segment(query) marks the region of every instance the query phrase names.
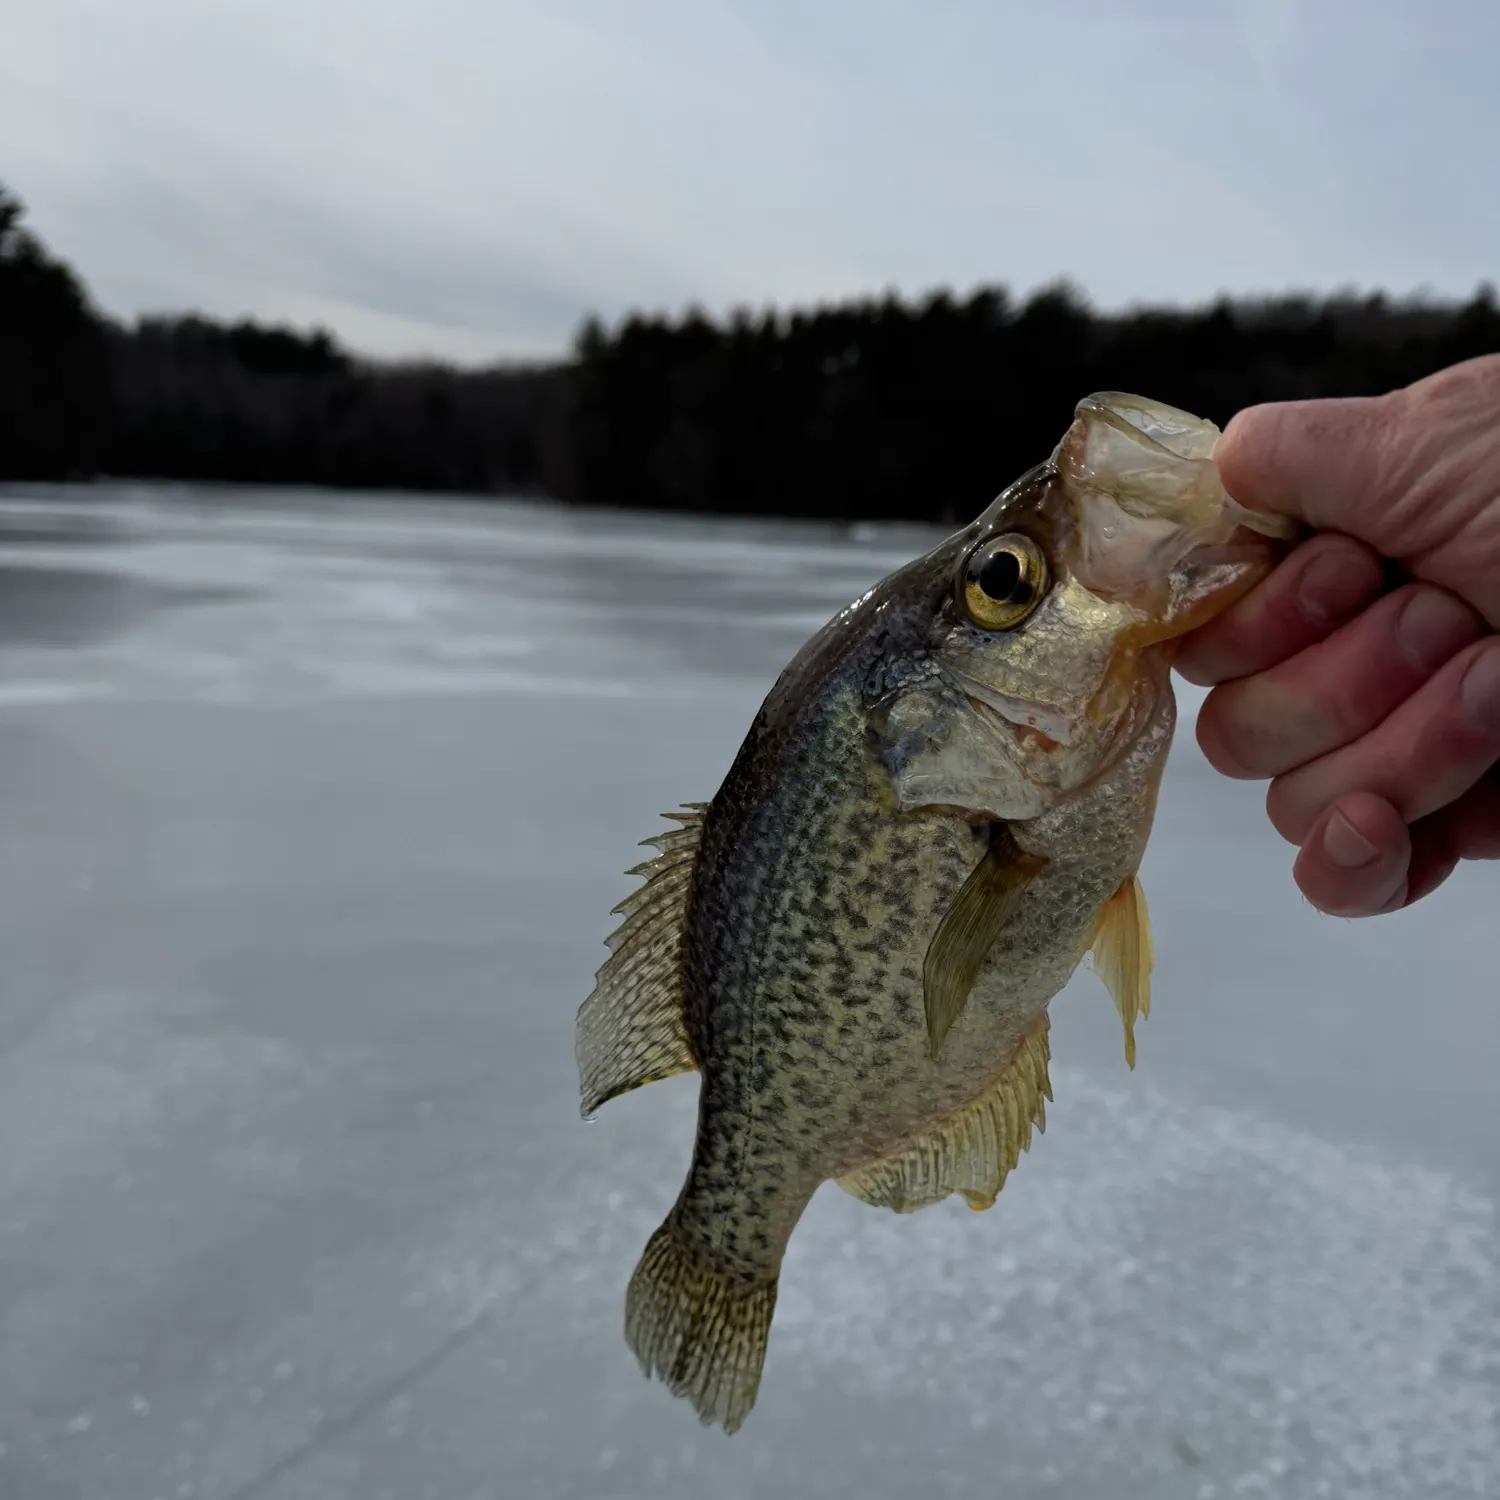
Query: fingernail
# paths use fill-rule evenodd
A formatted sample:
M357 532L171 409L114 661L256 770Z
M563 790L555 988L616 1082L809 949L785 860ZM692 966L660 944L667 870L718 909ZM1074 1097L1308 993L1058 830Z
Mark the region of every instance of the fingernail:
M1403 878L1394 892L1377 910L1374 915L1388 914L1397 911L1405 906L1409 892L1409 882Z
M1500 731L1500 650L1488 649L1478 655L1465 672L1460 688L1460 698L1464 713L1474 726L1486 732Z
M1426 674L1434 671L1477 634L1475 623L1469 610L1452 596L1436 590L1423 588L1416 591L1410 596L1398 615L1395 626L1398 643L1413 665Z
M1379 566L1366 554L1342 546L1324 551L1306 566L1298 585L1298 604L1304 615L1315 623L1325 623L1346 618L1380 587Z
M1376 846L1356 829L1344 814L1335 810L1330 816L1324 828L1322 839L1323 850L1332 865L1344 869L1357 869L1368 865L1376 859L1379 852Z

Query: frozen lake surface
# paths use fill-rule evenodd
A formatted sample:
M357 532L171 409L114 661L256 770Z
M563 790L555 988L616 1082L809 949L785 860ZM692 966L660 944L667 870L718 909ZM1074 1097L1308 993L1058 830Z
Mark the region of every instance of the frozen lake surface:
M824 1187L792 1242L759 1407L731 1440L640 1376L621 1336L623 1288L646 1238L675 1197L691 1146L695 1080L658 1083L579 1121L571 1028L634 863L663 810L711 796L763 694L794 649L835 609L926 543L925 535L646 521L515 506L129 487L79 492L11 487L0 499L0 1495L6 1500L627 1500L948 1496L1059 1500L1227 1500L1235 1495L1390 1500L1500 1496L1500 1101L1499 868L1471 867L1415 911L1360 925L1322 918L1300 900L1255 788L1220 781L1181 731L1145 871L1160 955L1154 1007L1130 1075L1108 994L1085 972L1053 1006L1055 1109L992 1213L973 1216L957 1201L903 1219Z

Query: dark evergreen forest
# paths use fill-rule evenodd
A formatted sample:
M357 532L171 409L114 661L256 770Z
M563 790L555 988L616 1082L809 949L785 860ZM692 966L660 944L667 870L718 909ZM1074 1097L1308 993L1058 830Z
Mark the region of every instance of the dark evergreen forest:
M570 358L554 365L461 371L434 364L374 364L342 348L330 332L214 322L191 314L120 325L95 309L80 278L28 229L21 201L0 185L0 479L159 478L547 496L562 500L665 510L950 522L969 515L1052 445L1083 393L1122 388L1183 406L1223 424L1239 407L1271 399L1381 393L1464 358L1500 350L1500 306L1489 284L1461 304L1349 295L1298 295L1103 316L1064 283L1016 301L1001 285L907 300L891 296L788 311L629 316L612 328L592 319L580 331Z

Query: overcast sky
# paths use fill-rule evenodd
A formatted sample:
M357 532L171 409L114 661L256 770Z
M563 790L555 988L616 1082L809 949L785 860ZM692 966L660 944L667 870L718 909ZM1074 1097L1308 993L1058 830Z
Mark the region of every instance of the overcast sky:
M798 302L998 281L1023 292L1065 273L1105 308L1144 301L1191 302L1228 292L1350 286L1465 294L1500 271L1500 5L1482 0L868 0L6 0L0 31L0 174L30 205L33 227L83 274L101 305L118 316L171 308L329 324L350 345L375 354L436 354L468 362L564 350L586 312Z

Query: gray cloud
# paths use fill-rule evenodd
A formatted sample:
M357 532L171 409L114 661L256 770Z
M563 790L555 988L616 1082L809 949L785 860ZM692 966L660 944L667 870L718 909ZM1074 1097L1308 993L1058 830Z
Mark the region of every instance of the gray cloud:
M1390 0L1247 0L1209 8L1188 0L1144 0L1127 14L1102 0L1042 6L986 0L658 0L630 7L600 0L226 0L17 0L0 57L0 166L32 205L36 223L116 314L171 307L325 322L371 353L437 353L468 360L562 349L585 314L700 301L714 308L1003 279L1021 291L1067 273L1108 307L1143 300L1197 301L1220 292L1353 285L1463 293L1494 272L1500 201L1487 191L1500 105L1489 76L1500 49L1500 13L1482 0L1414 10Z
M298 287L301 300L345 308L367 308L395 321L461 334L465 329L504 329L521 342L551 348L559 328L572 328L593 289L576 273L561 272L526 253L524 244L484 244L464 237L434 244L421 224L398 223L376 234L335 207L244 186L233 209L207 207L200 196L157 173L133 173L113 181L107 189L122 227L121 246L141 253L154 246L151 275L141 280L145 311L180 308L186 295L232 308L235 291L265 279Z

